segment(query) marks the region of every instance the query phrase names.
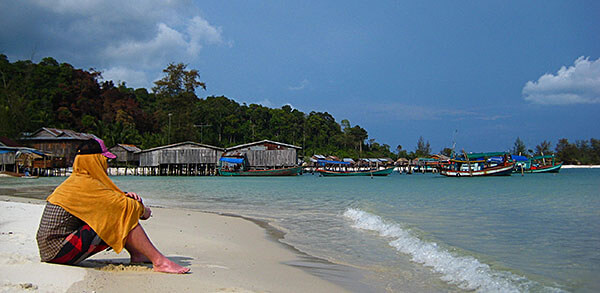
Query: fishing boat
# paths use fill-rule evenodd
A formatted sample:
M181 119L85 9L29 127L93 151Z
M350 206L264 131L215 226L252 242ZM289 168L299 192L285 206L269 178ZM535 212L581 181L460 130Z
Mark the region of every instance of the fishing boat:
M388 167L390 168L380 169L361 170L355 171L337 171L322 169L318 169L315 171L321 174L319 175L326 176L386 176L392 173L395 167Z
M290 167L288 168L269 169L259 170L233 171L224 170L219 168L219 174L222 176L294 176L299 174L301 170L301 167Z
M461 156L450 159L450 163L440 170L440 174L449 177L468 177L491 176L507 176L511 175L515 164L508 153L502 152L478 153L470 153L468 154L463 151L463 155Z
M374 166L368 166L362 167L350 166L353 164L349 161L318 160L317 163L320 167L314 170L322 176L386 176L392 173L395 167L385 167L381 168L378 163Z
M521 166L518 166L516 169L517 172L530 173L558 173L562 166L563 162L557 162L554 155L542 155L538 156L535 156L529 159L526 163Z
M221 157L220 159L218 171L220 176L293 176L298 175L301 171L301 166L279 168L267 169L253 169L248 167L247 161L244 156L236 156L234 157Z

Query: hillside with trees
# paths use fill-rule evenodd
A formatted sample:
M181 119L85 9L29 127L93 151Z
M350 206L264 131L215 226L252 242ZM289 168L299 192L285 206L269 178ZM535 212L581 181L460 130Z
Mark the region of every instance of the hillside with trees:
M256 104L241 104L230 98L223 96L198 97L198 91L206 90L207 85L201 81L199 72L181 63L171 64L163 70L165 77L155 82L153 89L137 88L128 88L125 83L115 85L112 81L103 81L100 73L93 69L85 70L75 68L67 63L61 63L50 57L44 58L37 64L30 61L18 61L11 63L6 55L0 54L0 136L4 136L15 140L42 127L51 127L92 133L102 138L110 146L120 143L133 144L145 149L167 144L185 141L194 141L221 147L227 147L259 140L268 139L303 147L303 155L323 154L354 158L367 157L415 158L430 156L432 152L429 142L420 137L413 152L398 146L392 152L389 145L379 143L369 136L367 130L344 119L339 124L329 112L316 112L304 113L287 105L280 108L271 108ZM544 141L532 149L528 149L521 139L517 138L512 153L530 155L556 153L558 158L568 164L600 164L600 139L569 141L565 138L560 139L553 150L549 141ZM449 156L452 149L444 148L439 152Z
M278 141L303 147L305 155L309 156L316 153L336 155L342 157L395 157L388 145L382 145L369 138L367 131L358 125L352 126L347 119L338 124L332 115L326 112L316 112L304 113L287 105L280 108L270 108L256 104L245 105L225 96L198 97L197 92L207 88L196 69L188 70L185 64L171 64L163 70L165 77L155 82L155 87L150 90L143 88L133 89L127 87L125 83L115 85L112 81L102 81L101 74L93 69L82 70L48 57L37 64L30 61L9 62L7 56L0 54L0 135L15 139L43 127L51 127L92 133L102 138L109 146L119 143L134 144L144 149L177 142L192 141L223 147L266 139Z

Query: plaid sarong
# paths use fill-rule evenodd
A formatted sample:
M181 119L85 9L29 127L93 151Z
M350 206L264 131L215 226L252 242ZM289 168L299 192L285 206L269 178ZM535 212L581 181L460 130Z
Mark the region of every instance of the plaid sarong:
M49 262L71 264L75 264L94 254L107 248L108 247L87 224L72 215L58 205L47 203L43 213L38 231L36 236L40 253L41 260L45 262Z
M49 261L53 263L68 264L76 264L95 254L108 248L108 245L101 240L93 229L89 225L85 224L79 230L72 233L66 238L63 246L55 258Z

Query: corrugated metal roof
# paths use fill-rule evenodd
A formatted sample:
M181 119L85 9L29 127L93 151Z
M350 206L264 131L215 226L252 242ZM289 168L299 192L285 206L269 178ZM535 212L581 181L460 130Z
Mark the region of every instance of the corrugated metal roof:
M172 148L183 145L187 144L191 144L196 146L208 148L223 151L225 151L225 149L214 146L197 143L196 142L186 141L188 142L183 142L169 145L161 146L149 149L139 151L142 153L154 151L164 149Z
M31 136L22 138L22 139L27 140L86 140L94 138L97 138L94 134L82 133L76 132L72 130L64 129L50 128L44 127L31 134ZM43 131L47 133L51 136L40 137L36 137L36 135Z
M262 141L253 142L239 145L228 148L226 149L229 150L234 150L240 148L242 148L255 145L266 143L269 143L283 146L291 148L301 149L303 148L294 145L288 144L283 143L269 140L260 140Z
M344 162L348 162L352 164L356 162L351 158L344 158L343 160Z
M119 146L126 150L126 151L131 152L137 152L141 151L141 149L134 145L128 144L117 144L117 146Z
M14 147L18 147L20 145L7 137L1 136L0 139L0 146Z

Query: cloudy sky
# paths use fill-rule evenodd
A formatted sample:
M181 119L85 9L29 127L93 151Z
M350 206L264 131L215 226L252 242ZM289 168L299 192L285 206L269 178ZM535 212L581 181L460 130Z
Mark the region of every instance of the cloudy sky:
M197 92L199 96L224 95L241 103L259 103L273 108L289 104L302 111L328 111L339 121L346 119L367 129L371 138L391 146L413 150L420 135L432 143L433 152L455 144L469 151L509 150L518 136L531 148L547 139L555 145L559 138L578 139L600 138L600 1L303 1L206 1L176 0L164 1L26 0L16 1L0 0L0 52L13 61L29 59L35 62L49 56L79 68L101 70L105 79L125 82L129 87L150 89L170 62L181 62L198 71L209 89Z

